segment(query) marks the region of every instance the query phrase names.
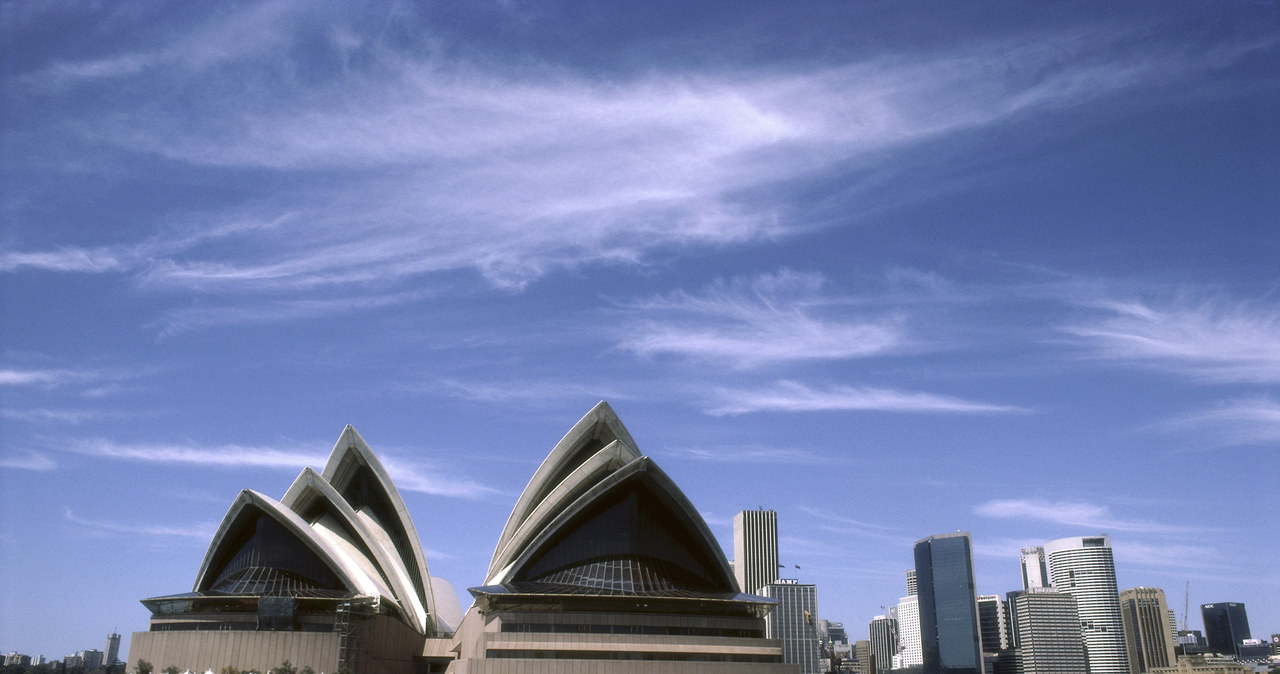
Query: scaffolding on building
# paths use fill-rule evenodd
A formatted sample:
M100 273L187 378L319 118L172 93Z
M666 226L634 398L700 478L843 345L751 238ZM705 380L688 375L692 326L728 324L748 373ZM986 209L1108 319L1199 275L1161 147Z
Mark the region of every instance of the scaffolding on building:
M338 635L338 646L337 671L349 674L366 674L372 671L369 667L367 644L361 637L361 624L378 612L379 597L355 597L342 601L338 606L335 619L335 630Z

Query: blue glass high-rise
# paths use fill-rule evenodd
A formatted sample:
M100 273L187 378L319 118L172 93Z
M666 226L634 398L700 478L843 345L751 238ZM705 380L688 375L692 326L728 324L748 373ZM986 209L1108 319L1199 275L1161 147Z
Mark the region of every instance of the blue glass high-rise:
M966 532L927 537L917 542L914 547L915 567L917 580L923 661L924 674L981 674L984 670L982 658L970 535Z
M1212 604L1205 604L1201 606L1202 617L1209 651L1228 656L1237 656L1241 640L1252 638L1244 603L1220 602Z

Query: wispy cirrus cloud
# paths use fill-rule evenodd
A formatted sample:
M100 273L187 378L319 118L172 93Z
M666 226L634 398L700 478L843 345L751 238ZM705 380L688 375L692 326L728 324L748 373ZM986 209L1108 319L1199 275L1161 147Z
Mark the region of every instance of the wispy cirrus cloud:
M2 369L0 373L0 386L28 386L53 387L75 383L98 380L102 378L102 374L94 371L86 371L63 369Z
M779 362L857 358L890 353L905 348L910 341L900 316L884 315L864 318L822 315L837 306L849 304L848 300L823 294L824 276L785 270L748 279L740 278L716 284L698 293L679 292L625 306L638 319L619 337L618 348L644 356L670 354L715 361L744 368Z
M121 368L80 369L62 368L11 368L0 369L0 389L24 387L44 390L73 391L83 398L99 398L116 394L127 389L127 382L144 376L155 368L130 370ZM92 413L41 409L24 410L13 408L3 410L4 415L13 418L24 417L34 419L42 417L63 420L81 420Z
M664 453L674 457L709 462L797 465L838 465L847 461L839 457L825 456L809 450L799 448L777 447L734 446L730 447L678 447L665 449Z
M135 265L137 260L122 258L119 252L109 248L87 248L65 247L58 250L28 253L8 251L0 253L0 271L14 271L26 268L58 272L101 273L112 271L126 271Z
M896 547L909 547L914 539L897 528L848 517L826 509L800 505L800 510L815 520L814 528L838 536L842 541L854 537L887 542Z
M980 537L972 541L974 556L1003 560L1016 559L1022 549L1032 546L1044 544L1042 540L1018 539L1004 537L998 538Z
M814 226L797 214L804 206L752 195L835 167L868 166L887 160L885 152L1109 95L1231 59L1231 54L1192 59L1178 48L1129 53L1126 34L1068 31L1012 41L963 45L949 52L786 68L591 74L548 63L527 63L517 72L462 58L436 58L431 50L404 51L380 40L363 16L266 1L206 19L163 44L139 46L85 60L59 62L25 79L32 85L53 81L64 95L109 80L129 96L95 98L99 115L74 121L75 137L194 165L283 174L306 172L307 180L198 223L215 234L203 238L163 231L132 247L61 246L0 254L0 269L125 273L150 288L295 296L376 285L381 288L458 270L477 273L494 286L516 290L551 272L588 265L642 263L659 253L777 239ZM879 351L897 344L892 324L829 321L802 310L796 326L762 334L769 316L745 317L739 331L700 332L697 325L660 325L628 347L645 353L730 353L772 335L776 359L800 357L777 346L790 335L820 358ZM215 311L187 319L187 325L246 320L243 314ZM290 216L273 228L224 227L238 219L273 220ZM204 85L174 97L172 82L187 82L196 73ZM246 78L243 63L264 60L269 64ZM310 31L317 22L331 28L319 39ZM188 124L194 106L208 123ZM137 110L146 110L148 124L136 124ZM341 303L311 308L345 311ZM312 77L295 76L305 63ZM342 64L324 72L319 63Z
M275 447L265 446L170 444L122 444L100 439L74 445L70 451L98 458L159 464L192 465L215 468L239 469L248 467L299 471L303 466L321 466L329 453L301 447ZM387 469L398 490L441 496L474 499L497 493L495 489L469 479L458 477L425 462L380 454L379 459Z
M826 509L816 508L808 506L800 506L801 511L818 519L825 522L851 527L868 530L885 531L894 531L895 527L892 527L847 517Z
M442 390L446 393L477 402L502 403L513 401L536 402L557 402L569 399L606 400L630 400L636 397L635 393L626 389L586 384L574 381L558 381L550 379L524 379L501 382L485 382L470 380L445 379L422 386L406 385L410 389Z
M972 401L945 395L869 387L830 386L824 389L814 388L798 382L782 380L769 387L745 389L716 388L704 408L705 413L718 416L765 412L870 411L916 413L983 414L1025 412L1025 408Z
M1203 431L1201 441L1212 447L1273 444L1280 442L1280 402L1264 397L1228 401L1213 409L1190 414L1169 420L1159 425L1161 429L1174 432Z
M1204 569L1229 568L1228 560L1223 557L1221 549L1213 546L1181 543L1155 544L1132 540L1125 540L1121 542L1114 542L1113 548L1117 562L1145 567L1164 567L1174 569Z
M97 458L163 464L195 465L207 467L234 468L246 467L299 470L304 466L321 464L327 456L327 452L298 448L286 448L234 445L125 444L104 440L92 440L80 443L72 447L72 451Z
M1254 383L1280 383L1280 306L1269 304L1226 303L1222 302L1176 303L1161 307L1142 302L1104 300L1086 304L1096 315L1062 327L1063 331L1076 337L1099 358L1172 372L1207 381Z
M451 475L427 463L397 457L379 456L398 490L441 496L469 499L477 499L501 493L501 491L472 480Z
M1129 532L1159 534L1189 533L1194 531L1189 527L1168 525L1150 521L1120 518L1112 514L1109 506L1077 501L1050 501L1038 499L1007 499L984 502L973 509L976 514L999 519L1020 519L1049 522L1100 532Z
M8 453L0 454L0 468L20 470L43 471L54 470L58 463L44 454L32 451L18 453Z
M156 322L163 338L213 326L270 324L319 317L350 314L403 305L429 297L435 294L427 291L382 294L376 293L360 293L338 298L310 298L272 299L249 305L231 303L219 306L188 307L169 312Z
M212 522L206 522L183 526L136 524L87 519L74 514L70 507L64 509L66 521L89 529L99 534L116 534L135 535L150 538L186 538L202 540L211 539L216 530L217 524Z

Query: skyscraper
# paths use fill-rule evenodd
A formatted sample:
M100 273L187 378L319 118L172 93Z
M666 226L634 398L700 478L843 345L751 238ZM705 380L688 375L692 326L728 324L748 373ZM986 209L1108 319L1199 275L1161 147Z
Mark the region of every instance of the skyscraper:
M776 511L770 510L744 510L735 515L733 522L734 536L734 552L733 573L743 593L758 593L759 588L778 580L778 540Z
M766 638L781 640L784 663L799 665L801 674L817 674L820 670L817 629L814 623L817 619L816 598L816 587L812 584L801 584L793 579L781 579L759 588L760 595L778 600L778 604L766 617Z
M1044 548L1049 578L1054 588L1075 598L1091 674L1128 674L1128 662L1121 619L1113 555L1107 535L1058 539L1047 543Z
M120 639L120 634L113 632L107 636L104 660L104 664L109 666L113 665L117 662L118 658Z
M869 623L869 634L872 655L875 659L875 672L885 672L892 668L893 655L897 652L898 638L898 627L896 618L890 615L880 615L873 618Z
M1023 583L1023 589L1028 590L1039 587L1049 587L1050 585L1045 556L1044 547L1035 546L1021 549L1021 563Z
M1145 674L1155 667L1166 667L1176 664L1173 635L1170 629L1169 612L1165 595L1162 589L1149 587L1136 587L1119 592L1122 620L1131 674Z
M915 569L910 569L906 571L906 580L907 596L916 596L918 592L918 586L916 573Z
M1008 629L1008 623L1004 601L997 595L983 595L977 597L980 635L983 653L997 653L1010 647Z
M1251 638L1245 605L1241 603L1231 602L1220 602L1220 603L1200 605L1209 650L1215 653L1231 656L1237 655L1238 646L1242 640Z
M1013 639L1017 646L1017 671L1023 674L1050 674L1081 673L1087 671L1087 662L1075 600L1071 595L1049 588L1040 587L1025 591L1008 593L1008 604L1013 630Z
M918 598L914 593L909 596L901 598L897 606L899 643L900 649L897 660L894 665L895 669L923 665L921 645L920 622ZM910 578L914 583L915 578L913 573Z
M917 578L923 665L924 674L981 674L984 668L981 655L970 535L966 532L931 536L917 541L914 548L915 568Z
M856 671L860 674L875 674L871 668L871 645L869 640L859 640L854 643L854 652L856 663Z

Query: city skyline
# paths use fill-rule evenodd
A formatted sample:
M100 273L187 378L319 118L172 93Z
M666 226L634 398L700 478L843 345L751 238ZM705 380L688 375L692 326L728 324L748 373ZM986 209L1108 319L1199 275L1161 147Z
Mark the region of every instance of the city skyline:
M105 4L0 2L0 128L6 160L0 167L0 425L6 433L0 513L0 648L50 657L103 646L103 634L141 629L149 615L138 599L189 586L218 523L241 488L284 494L300 466L320 467L336 435L350 423L378 450L416 522L441 523L422 535L426 562L470 603L513 503L567 419L607 399L731 552L733 513L759 507L777 512L780 565L817 591L823 617L859 626L899 599L914 540L937 532L971 531L978 594L1003 594L1020 586L1019 550L1067 536L1110 536L1119 587L1162 587L1180 620L1188 580L1191 605L1241 601L1257 634L1280 632L1280 542L1264 535L1278 489L1267 477L1280 437L1280 169L1280 8L1270 3L1174 6L1156 2L899 6L893 3L584 6L546 1L443 6L393 2L331 7L280 0L203 5L140 0Z

